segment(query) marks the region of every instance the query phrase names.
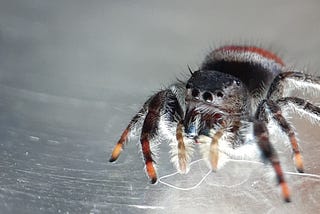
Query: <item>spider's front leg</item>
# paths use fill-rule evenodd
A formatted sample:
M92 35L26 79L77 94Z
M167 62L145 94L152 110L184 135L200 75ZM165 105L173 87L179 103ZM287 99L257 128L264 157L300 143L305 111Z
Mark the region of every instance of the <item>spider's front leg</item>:
M154 137L157 137L159 129L159 123L162 118L168 122L173 122L177 120L177 118L182 118L183 111L175 94L169 89L159 92L150 98L144 105L142 109L131 121L127 127L124 131L114 149L111 156L110 161L111 162L115 161L119 156L122 150L125 143L128 139L128 136L135 125L138 121L144 117L144 119L141 131L140 140L143 157L144 159L146 172L152 183L156 183L157 179L157 176L154 164L153 154L151 150L150 143Z

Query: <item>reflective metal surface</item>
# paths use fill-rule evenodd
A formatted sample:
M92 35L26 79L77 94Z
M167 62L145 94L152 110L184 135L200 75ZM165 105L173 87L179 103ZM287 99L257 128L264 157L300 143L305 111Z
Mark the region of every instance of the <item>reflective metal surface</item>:
M174 174L160 180L176 187L171 187L162 183L152 186L146 178L136 139L129 143L117 162L112 164L108 162L109 156L124 127L147 97L165 85L188 74L187 64L196 68L209 50L214 47L227 42L247 41L269 47L277 52L291 65L319 75L319 3L315 1L269 1L258 4L254 1L225 1L221 3L209 1L189 2L184 1L151 3L147 1L132 2L118 1L58 1L5 0L0 2L0 186L0 213L292 213L318 213L320 206L319 127L293 115L292 122L299 134L305 162L305 175L291 174L294 170L290 149L285 147L279 139L276 144L292 194L292 203L287 204L283 202L271 168L260 163L240 162L230 162L222 170L210 174L202 181L208 170L201 160L194 163L187 175ZM158 170L160 176L165 176L175 172L168 158L169 146L164 143L160 147ZM307 98L319 103L319 97L314 95Z

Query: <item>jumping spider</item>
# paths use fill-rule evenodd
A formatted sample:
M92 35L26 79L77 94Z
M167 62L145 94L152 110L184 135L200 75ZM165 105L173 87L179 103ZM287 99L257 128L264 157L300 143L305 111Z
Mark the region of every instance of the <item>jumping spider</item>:
M131 132L142 123L140 139L143 157L145 162L146 172L152 183L156 183L157 179L153 154L151 150L150 142L157 140L161 137L165 137L171 141L171 160L179 172L184 173L188 172L194 145L198 143L202 148L201 152L211 168L215 170L222 166L225 158L242 159L258 155L249 148L255 146L259 148L263 157L270 162L276 174L278 182L281 187L284 200L290 202L290 193L282 171L278 156L269 139L270 122L275 123L277 128L288 137L294 156L295 168L302 174L304 170L302 158L294 129L284 116L283 111L290 109L298 112L312 120L320 121L320 108L303 99L290 95L290 90L295 88L320 90L320 78L300 72L288 70L281 59L273 53L261 48L252 46L241 46L229 45L213 50L205 59L199 70L193 71L189 68L191 76L186 82L179 81L167 88L156 93L147 100L140 111L136 114L122 134L111 155L110 162L117 160ZM161 130L166 130L165 134L161 134Z

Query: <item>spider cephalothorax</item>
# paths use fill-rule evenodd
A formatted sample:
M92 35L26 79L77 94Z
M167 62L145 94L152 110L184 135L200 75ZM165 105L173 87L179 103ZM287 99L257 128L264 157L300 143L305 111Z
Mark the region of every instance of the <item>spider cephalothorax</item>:
M206 58L199 70L194 72L190 70L191 76L186 82L180 81L150 97L145 103L139 113L135 115L121 136L112 153L110 160L112 162L118 158L123 147L133 129L142 124L140 139L143 156L145 162L147 174L153 184L157 181L157 175L154 164L154 159L150 144L158 139L162 133L170 141L172 161L179 172L184 173L188 172L194 144L198 144L201 148L201 152L211 169L215 170L222 166L225 159L250 159L257 155L257 152L252 152L251 146L260 148L262 156L270 162L274 169L285 201L290 201L290 193L284 178L280 163L277 154L270 141L268 128L271 120L277 125L279 130L288 137L294 156L295 165L298 172L303 172L303 161L293 127L282 114L283 109L295 110L315 121L320 121L320 108L299 97L292 96L287 89L298 87L302 89L309 89L320 90L320 78L299 72L287 70L282 60L274 54L261 48L250 46L239 46L229 45L213 50ZM159 131L164 128L166 132Z
M223 73L216 71L204 71L198 70L192 74L186 85L186 96L185 100L186 110L184 121L184 126L187 131L185 131L187 135L197 135L209 130L216 124L223 120L223 117L239 118L247 115L250 101L248 91L244 84L237 78L228 74ZM201 129L194 130L195 128L199 128L200 124L195 127L194 122L200 122L201 122ZM198 121L194 121L197 119L198 117Z

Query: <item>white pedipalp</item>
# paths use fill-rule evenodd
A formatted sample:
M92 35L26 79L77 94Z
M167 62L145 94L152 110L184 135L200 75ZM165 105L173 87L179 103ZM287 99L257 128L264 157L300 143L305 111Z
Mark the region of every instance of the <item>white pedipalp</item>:
M238 160L259 161L261 158L261 153L256 143L252 141L246 143L236 148L234 148L230 145L230 141L228 141L224 136L219 142L219 159L217 169L219 169L223 167L228 161L233 160ZM210 148L211 138L205 136L201 139L204 141L204 138L208 138L206 143L202 143L198 146L200 146L200 151L209 168L211 168L210 162L208 158L209 158L209 152Z
M241 160L260 161L261 153L254 139L252 127L252 123L242 121L243 125L240 130L241 139L243 139L242 145L234 146L235 141L239 140L227 127L223 132L223 134L219 140L218 144L219 152L219 157L218 162L217 169L219 169L225 165L229 160ZM210 145L212 141L212 137L216 132L217 129L210 129L210 137L202 135L199 137L200 147L200 151L209 168L211 168L210 161L209 162L210 154Z
M212 138L207 136L201 135L203 136L199 136L199 141L201 142L199 145L201 154L208 167L208 168L212 169L212 167L210 161L210 143L211 145ZM220 139L219 142L218 147L219 145L219 153L217 169L215 170L218 170L224 166L228 159L231 159L226 154L222 152L221 148L223 148L226 142L224 139ZM224 138L223 136L222 138Z

